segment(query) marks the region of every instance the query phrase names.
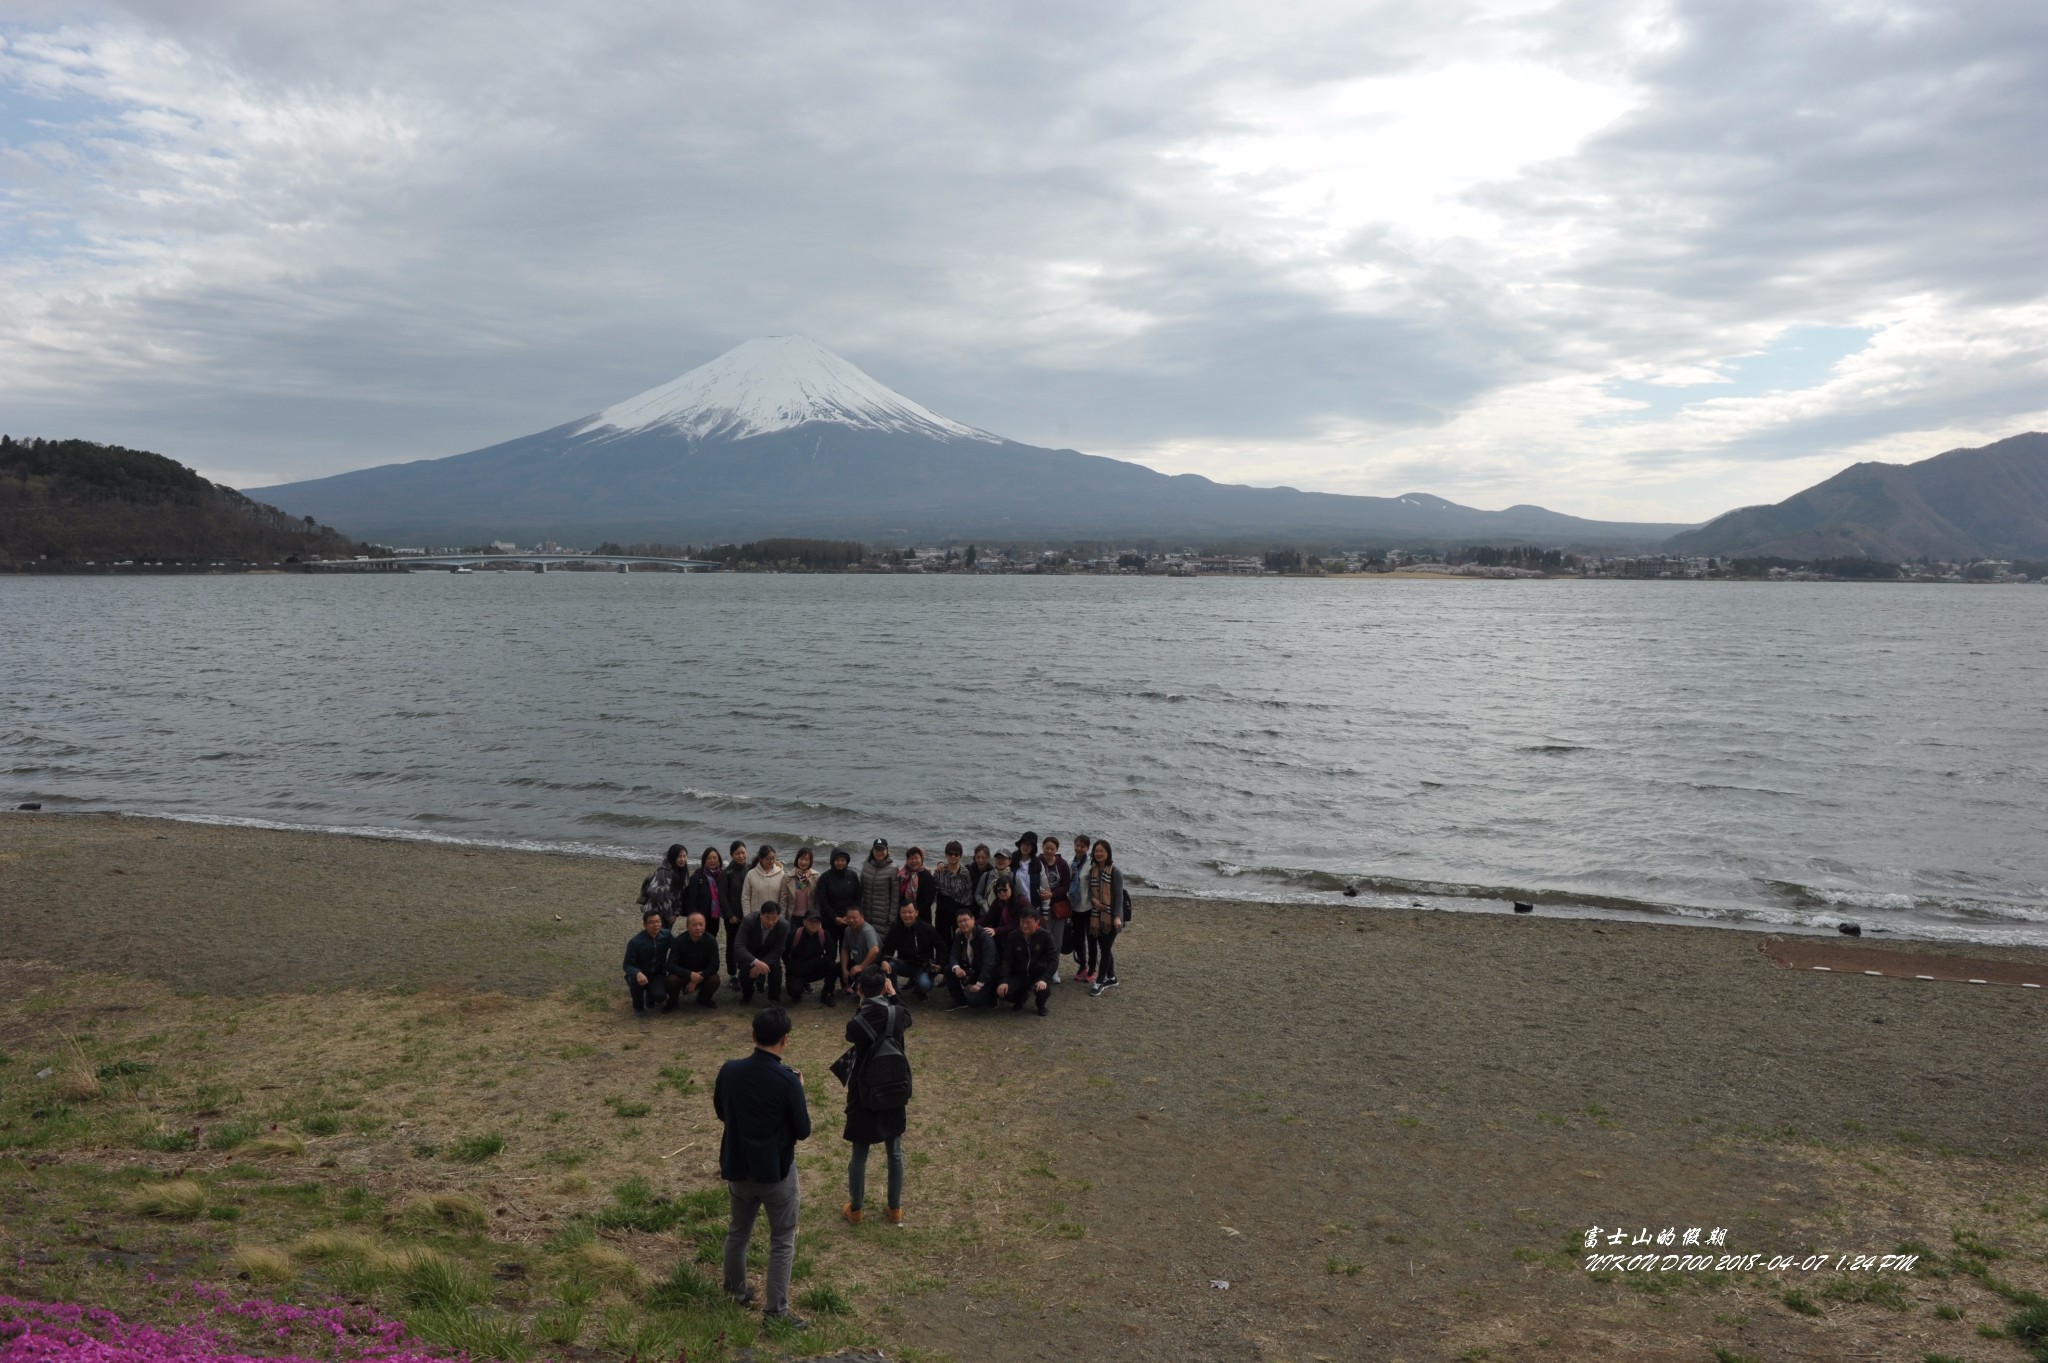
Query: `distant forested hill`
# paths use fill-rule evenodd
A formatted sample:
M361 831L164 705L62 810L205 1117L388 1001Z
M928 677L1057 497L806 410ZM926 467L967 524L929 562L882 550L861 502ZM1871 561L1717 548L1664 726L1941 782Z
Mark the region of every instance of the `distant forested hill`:
M1667 540L1667 553L1737 557L1862 557L1898 562L1926 557L1959 563L1981 558L2036 560L2048 556L2048 433L2025 433L1979 448L1956 449L1908 465L1862 462L1775 505L1741 508Z
M363 547L309 517L301 520L207 480L181 464L158 454L78 440L20 440L0 435L0 565L110 563L126 561L174 563L275 562L363 553Z

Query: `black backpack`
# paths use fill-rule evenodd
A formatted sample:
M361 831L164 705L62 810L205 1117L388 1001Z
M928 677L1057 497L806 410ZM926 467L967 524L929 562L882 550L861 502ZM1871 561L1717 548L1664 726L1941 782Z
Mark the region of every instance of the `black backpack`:
M897 1004L886 1003L887 1013L883 1030L879 1032L863 1017L858 1019L872 1039L858 1069L855 1082L857 1100L863 1108L873 1113L907 1107L912 1095L912 1073L906 1056L895 1036L894 1016Z

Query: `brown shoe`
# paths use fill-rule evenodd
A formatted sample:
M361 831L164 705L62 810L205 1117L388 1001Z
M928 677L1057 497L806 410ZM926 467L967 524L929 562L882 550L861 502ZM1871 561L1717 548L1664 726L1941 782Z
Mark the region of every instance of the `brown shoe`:
M863 1217L863 1209L856 1208L849 1202L843 1207L842 1216L849 1224L858 1225L862 1223Z
M892 1207L887 1209L886 1215L888 1223L895 1226L901 1226L904 1221L904 1213L901 1207Z

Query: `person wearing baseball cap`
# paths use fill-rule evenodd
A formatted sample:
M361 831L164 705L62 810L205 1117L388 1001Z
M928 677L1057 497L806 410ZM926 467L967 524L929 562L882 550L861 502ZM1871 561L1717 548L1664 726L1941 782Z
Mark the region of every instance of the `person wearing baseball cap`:
M898 901L897 868L889 853L887 838L876 838L869 854L860 867L861 902L866 922L879 930L894 921Z

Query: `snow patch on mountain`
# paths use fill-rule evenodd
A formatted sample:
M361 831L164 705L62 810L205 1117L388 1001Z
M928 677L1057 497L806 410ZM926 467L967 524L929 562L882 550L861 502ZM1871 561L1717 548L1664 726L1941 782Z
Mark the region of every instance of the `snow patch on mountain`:
M604 409L572 433L606 438L668 428L698 439L738 440L816 422L940 438L999 442L1001 438L939 415L891 389L846 360L804 336L777 336L752 339L674 380Z

